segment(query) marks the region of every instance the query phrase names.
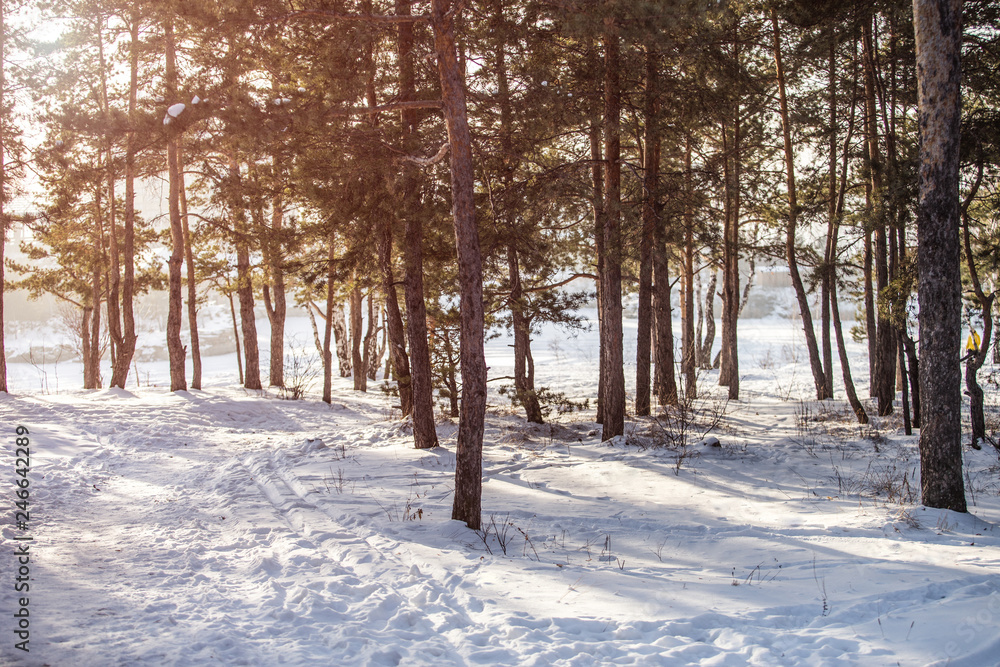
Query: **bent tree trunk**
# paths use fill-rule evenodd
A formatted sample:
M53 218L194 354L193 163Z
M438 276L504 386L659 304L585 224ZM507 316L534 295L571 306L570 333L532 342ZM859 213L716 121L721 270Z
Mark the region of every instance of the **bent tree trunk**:
M791 138L791 132L781 51L780 36L776 9L772 7L771 12L774 52L776 65L786 167L789 210L786 231L786 253L791 277L799 306L817 398L821 400L828 398L826 382L807 297L798 267L795 244L798 209L793 152Z

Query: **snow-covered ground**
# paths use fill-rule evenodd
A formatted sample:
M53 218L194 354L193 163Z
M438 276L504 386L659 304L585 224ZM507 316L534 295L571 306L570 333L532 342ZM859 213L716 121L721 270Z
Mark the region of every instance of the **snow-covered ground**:
M408 426L376 386L364 395L337 378L333 403L280 400L274 392L248 393L237 387L233 354L206 359L206 390L169 393L163 361L139 362L140 382L126 390L79 391L79 365L11 364L12 395L0 395L4 438L0 567L0 665L245 665L996 665L1000 659L1000 468L993 448L966 452L968 516L920 507L917 438L904 436L896 416L859 428L842 401L809 402L811 379L798 325L774 319L740 322L743 398L726 403L711 371L698 378L705 397L692 402L688 418L628 419L628 436L602 445L593 410L557 415L546 425L528 425L495 391L491 394L484 451L484 526L479 534L450 519L457 423L442 415L437 423L441 449L412 450ZM539 384L579 401L595 395L597 332L545 331L533 348ZM20 594L15 593L15 538L30 535L30 654L15 649ZM15 426L28 429L31 447L29 530L15 528ZM510 374L509 340L496 339L488 347L491 378ZM291 323L310 347L307 323ZM867 367L852 368L857 380L867 379ZM709 429L721 446L703 443Z

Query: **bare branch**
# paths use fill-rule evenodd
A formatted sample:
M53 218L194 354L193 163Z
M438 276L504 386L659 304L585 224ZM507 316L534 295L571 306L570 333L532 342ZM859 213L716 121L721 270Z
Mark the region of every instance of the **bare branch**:
M431 166L440 162L444 158L448 151L449 147L449 143L445 142L433 157L429 158L422 158L411 156L405 156L400 159L422 166Z

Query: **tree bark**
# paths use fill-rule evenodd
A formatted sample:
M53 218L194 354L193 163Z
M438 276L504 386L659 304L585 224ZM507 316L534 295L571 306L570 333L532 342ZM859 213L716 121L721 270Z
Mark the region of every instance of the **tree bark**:
M652 258L654 234L657 221L657 195L659 187L659 169L661 145L659 126L658 73L657 55L650 46L646 48L645 61L644 160L642 227L640 246L640 274L638 300L638 329L636 351L636 384L635 407L637 416L646 416L650 414L650 375L653 313L652 306L653 276Z
M595 422L600 424L604 423L605 389L605 378L603 370L606 362L606 353L604 341L602 284L604 272L605 248L603 228L605 215L604 198L603 152L601 146L601 129L599 119L595 117L591 119L589 135L591 154L591 193L593 214L596 268L596 292L598 316L599 346L598 391Z
M704 370L712 370L714 366L712 354L714 344L716 328L714 312L714 304L716 296L717 278L717 270L712 266L704 302L704 313L705 329L704 338L700 344L700 367Z
M123 342L120 299L121 281L120 252L116 212L116 177L112 145L113 139L109 136L105 138L107 194L108 198L107 215L109 248L107 255L103 254L104 245L102 239L101 243L106 273L106 303L108 319L108 329L111 348L112 375L117 364L117 358ZM98 17L96 33L100 70L100 102L105 122L110 125L111 113L107 83L107 69L102 31L103 19Z
M200 341L197 322L197 284L187 207L186 191L182 160L183 153L178 148L178 159L181 166L179 173L179 187L182 228L185 250L185 259L187 274L187 308L192 360L192 375L191 388L201 390L202 372L202 366L200 350Z
M962 0L914 0L913 6L918 86L918 116L920 136L920 149L917 259L919 276L920 330L920 393L922 420L920 438L922 501L925 506L967 512L962 472L960 368L961 292L959 233L959 138L961 104L960 91L960 61Z
M339 376L343 378L351 377L353 372L352 353L351 355L349 329L346 323L346 314L343 304L334 300L331 310L332 319L331 324L333 335L333 344L337 355ZM320 313L325 319L327 314Z
M674 346L672 326L671 285L665 231L661 220L656 227L656 236L654 240L653 257L654 288L653 299L655 318L656 341L655 348L655 376L654 385L658 402L662 406L678 404L678 393L675 374L674 359Z
M270 341L269 386L284 387L284 338L287 313L287 301L285 281L285 272L280 237L283 224L283 203L279 195L272 198L272 222L271 229L265 231L265 242L267 249L264 259L267 264L269 286L265 282L264 289L265 303L270 325ZM278 161L275 157L276 171Z
M178 137L172 133L167 142L167 152L169 191L168 198L171 240L171 253L168 263L168 295L167 342L171 383L171 391L187 390L185 362L186 352L180 337L182 320L181 270L184 254L184 239L180 208L180 171L178 155ZM173 27L169 22L164 29L166 40L166 82L167 94L170 99L175 99L177 94L177 74Z
M694 319L694 253L694 197L691 136L687 136L685 148L685 202L684 231L685 235L684 250L682 308L683 322L682 345L682 370L685 380L685 396L689 399L697 399L697 356Z
M226 293L230 307L232 321L234 334L235 346L235 351L238 369L238 376L240 385L244 385L244 375L238 323L236 314L232 290L227 290Z
M363 296L359 287L355 284L350 295L350 318L352 373L354 390L365 392L367 388L367 371L363 363L363 356L361 351L363 331Z
M328 404L332 404L332 358L331 341L333 329L335 294L334 284L335 278L335 246L332 235L328 240L326 305L322 354L324 374L322 401Z
M604 19L605 84L604 140L605 144L605 212L603 230L605 249L604 271L602 275L601 293L603 306L602 329L604 333L602 346L605 350L603 373L605 377L604 413L602 440L606 441L624 434L626 402L624 376L621 287L622 244L621 236L621 168L620 131L621 97L620 72L620 41L619 30L614 19L609 17Z
M406 241L404 255L405 284L404 293L407 315L407 339L409 344L413 408L414 445L417 449L428 449L439 446L434 415L432 370L428 340L427 320L423 278L423 210L416 166L407 163L403 168L403 210L406 217L404 233ZM400 100L404 102L416 100L413 24L401 23L398 28L397 56L399 61ZM415 152L418 143L417 127L419 120L415 111L403 109L401 113L404 150L409 153ZM396 0L396 14L406 15L410 13L411 0Z
M236 253L237 257L237 294L240 305L240 314L245 360L244 387L253 390L259 390L263 389L260 377L259 352L258 347L249 249L245 237L245 225L237 223ZM236 213L237 221L241 218L242 211Z
M392 360L392 375L397 384L403 417L412 414L412 388L409 361L405 346L406 336L399 307L392 265L392 219L387 216L382 222L382 226L376 244L383 292L385 301L390 353Z
M980 440L987 440L984 401L984 392L977 379L978 372L986 362L991 345L993 333L993 306L996 297L995 293L986 294L983 289L972 248L968 208L978 192L982 179L984 166L980 165L977 180L960 208L962 234L966 263L976 300L979 305L983 322L983 332L978 349L966 351L965 382L970 404L971 446L978 449Z
M826 391L826 383L814 329L808 300L798 267L795 244L798 210L793 149L791 139L791 130L785 86L784 71L781 53L780 35L776 9L771 7L771 20L773 28L773 39L782 123L787 180L789 207L788 221L786 229L786 252L791 277L800 310L816 392L817 400L828 398Z
M111 386L125 388L129 370L135 352L137 340L134 311L135 275L134 257L135 253L135 194L136 160L135 132L130 129L126 134L124 214L123 249L124 268L121 286L122 290L121 295L122 337L112 374ZM128 112L129 128L133 127L136 119L138 81L139 31L140 11L137 4L132 8L129 28L130 34L129 52L130 74Z
M865 128L867 151L871 176L871 196L869 202L869 213L874 222L874 252L873 257L876 285L880 302L884 299L889 283L889 247L887 241L886 218L886 206L884 202L883 167L879 146L877 123L877 98L875 78L875 59L872 35L872 17L868 17L862 25L862 37L864 46L865 98ZM895 373L896 365L895 342L896 334L888 314L890 303L880 303L876 309L876 330L868 334L874 336L875 350L873 378L873 395L877 399L879 416L892 414L895 395Z
M458 260L458 275L460 288L462 400L457 446L455 489L452 518L464 522L473 530L479 529L481 522L482 470L482 449L487 390L487 374L484 349L484 319L482 259L475 216L472 147L466 108L464 72L460 67L457 56L454 24L458 6L453 7L451 0L432 0L431 12L445 120L448 131L451 166L452 204Z

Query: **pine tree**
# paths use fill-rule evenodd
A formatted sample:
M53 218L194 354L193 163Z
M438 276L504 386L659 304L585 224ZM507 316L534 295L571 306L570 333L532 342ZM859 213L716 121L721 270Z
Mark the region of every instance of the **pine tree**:
M959 264L959 151L962 8L962 0L914 0L914 28L916 37L920 136L920 198L918 212L918 255L920 318L920 388L922 423L920 437L922 497L924 506L967 512L962 471L961 438L961 404L959 360L961 321L961 288Z

